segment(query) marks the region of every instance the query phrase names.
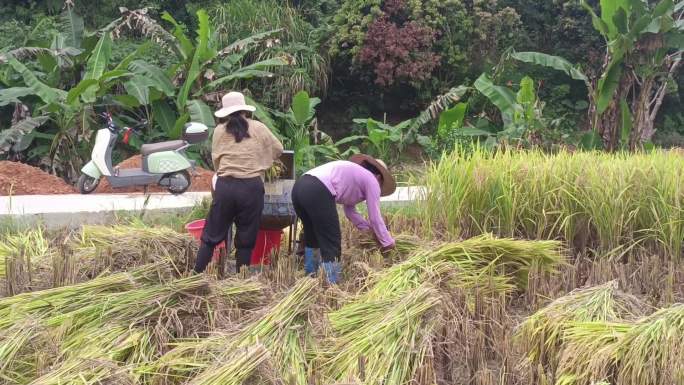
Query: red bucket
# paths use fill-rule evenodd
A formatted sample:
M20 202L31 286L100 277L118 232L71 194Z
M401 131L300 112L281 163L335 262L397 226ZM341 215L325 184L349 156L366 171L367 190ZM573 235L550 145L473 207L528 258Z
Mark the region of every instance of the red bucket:
M258 232L256 243L251 256L250 265L257 265L261 264L266 265L270 265L270 257L273 252L277 252L280 250L282 235L282 230L263 230L263 229Z
M185 225L185 229L197 240L200 241L201 237L205 224L205 219L200 219L189 223ZM225 242L222 242L216 246L214 250L213 261L217 262L219 258L221 249L225 249Z

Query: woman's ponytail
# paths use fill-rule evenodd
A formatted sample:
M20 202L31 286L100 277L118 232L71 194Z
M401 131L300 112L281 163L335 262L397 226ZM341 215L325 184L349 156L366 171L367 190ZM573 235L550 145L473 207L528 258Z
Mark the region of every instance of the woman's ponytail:
M237 143L241 142L245 138L250 137L248 130L249 125L248 122L241 111L238 111L231 114L226 117L219 120L219 123L224 124L226 128L226 132L233 135Z

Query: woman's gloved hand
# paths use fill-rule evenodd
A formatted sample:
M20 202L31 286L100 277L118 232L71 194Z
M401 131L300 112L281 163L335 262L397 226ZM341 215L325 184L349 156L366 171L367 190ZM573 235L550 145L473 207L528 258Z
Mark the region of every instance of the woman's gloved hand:
M361 230L361 235L359 238L359 242L362 248L373 248L380 245L377 238L372 230L363 230L362 232Z
M395 250L395 244L390 244L392 245L385 246L380 248L380 251L383 256L385 256L394 250Z

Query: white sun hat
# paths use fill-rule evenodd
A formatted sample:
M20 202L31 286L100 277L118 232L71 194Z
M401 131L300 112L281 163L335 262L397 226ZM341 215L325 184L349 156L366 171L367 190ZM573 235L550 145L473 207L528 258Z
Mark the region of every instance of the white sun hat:
M222 118L227 116L235 112L240 111L247 111L252 112L256 110L256 107L249 105L247 105L243 94L239 92L231 92L226 94L222 98L222 107L213 114L218 118Z

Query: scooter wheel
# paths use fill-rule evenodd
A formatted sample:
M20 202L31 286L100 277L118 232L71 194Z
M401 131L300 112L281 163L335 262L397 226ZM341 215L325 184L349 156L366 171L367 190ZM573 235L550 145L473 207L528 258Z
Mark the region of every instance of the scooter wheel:
M167 190L172 194L177 195L182 194L188 190L191 184L191 179L190 175L186 170L181 171L169 174L165 178L169 179L169 184Z
M88 194L92 192L96 189L99 184L100 179L91 177L86 174L81 174L78 180L78 188L81 194Z

